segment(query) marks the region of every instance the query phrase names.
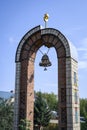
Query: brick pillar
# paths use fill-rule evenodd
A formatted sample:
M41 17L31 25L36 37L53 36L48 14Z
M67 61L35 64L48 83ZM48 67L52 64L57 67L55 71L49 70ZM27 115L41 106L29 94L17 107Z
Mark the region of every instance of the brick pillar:
M27 90L26 97L27 97L26 101L27 99L26 104L27 104L26 107L26 118L31 121L31 124L30 122L31 126L30 130L33 130L33 123L34 109L34 63L31 61L29 61L28 64L28 75L27 86Z
M66 93L67 105L66 103L67 109L67 130L80 130L80 121L79 106L79 102L78 87L78 63L74 60L71 58L66 58Z
M16 64L16 76L15 87L16 85L15 90L15 98L14 111L14 128L12 129L17 130L18 130L19 114L19 100L20 86L20 78L21 68L21 64L22 63L18 62Z
M58 61L58 89L59 93L58 91L59 101L59 130L66 130L67 128L67 124L66 126L67 120L66 105L66 59L64 58L59 58Z

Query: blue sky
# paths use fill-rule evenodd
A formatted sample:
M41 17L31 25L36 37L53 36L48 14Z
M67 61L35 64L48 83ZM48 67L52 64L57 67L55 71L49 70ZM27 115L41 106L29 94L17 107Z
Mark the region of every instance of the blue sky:
M87 98L87 0L65 0L67 1L61 0L62 1L56 0L13 0L15 1L9 0L2 0L4 1L0 1L0 91L9 91L14 89L15 85L15 55L18 44L25 33L35 26L40 25L44 26L44 24L43 17L45 13L48 13L50 17L49 16L48 27L50 27L55 28L61 31L74 45L77 48L78 54L79 71L78 69L79 77L79 85L80 97ZM52 67L49 67L47 71L45 72L44 73L43 68L39 67L39 63L41 59L42 54L38 51L35 63L35 90L40 90L44 92L53 92L57 93L57 61L56 54L54 49L50 49L50 50L48 54L52 63ZM44 52L48 51L47 50L47 48L43 47L40 49Z

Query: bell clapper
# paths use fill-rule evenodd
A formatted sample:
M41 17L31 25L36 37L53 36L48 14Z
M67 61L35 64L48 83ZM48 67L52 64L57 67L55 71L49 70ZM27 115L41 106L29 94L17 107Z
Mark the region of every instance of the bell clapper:
M47 71L47 68L45 66L44 71Z

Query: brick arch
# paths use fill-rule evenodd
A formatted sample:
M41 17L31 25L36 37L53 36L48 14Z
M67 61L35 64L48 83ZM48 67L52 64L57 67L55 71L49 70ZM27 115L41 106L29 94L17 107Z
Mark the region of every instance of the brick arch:
M16 86L15 93L16 91L15 104L15 109L14 126L14 130L18 130L18 126L20 119L24 119L26 118L30 120L31 120L31 130L33 130L33 126L34 102L34 63L37 51L38 51L40 47L44 45L48 47L48 48L53 47L55 48L57 54L58 60L58 87L59 110L59 122L60 130L65 130L69 128L69 129L73 127L73 120L72 123L68 123L69 119L69 115L72 115L71 118L73 119L72 111L71 112L67 114L68 109L71 109L72 110L72 94L70 95L67 94L67 92L72 90L72 79L71 64L72 60L76 60L77 59L73 59L72 53L69 42L61 32L55 29L51 28L47 28L43 29L39 26L37 26L25 34L25 35L20 42L17 49L16 54L16 59L15 57L16 65ZM70 98L71 96L71 100L69 103L67 98ZM69 124L70 124L70 126L68 126ZM66 105L68 104L69 106Z
M67 40L63 34L59 31L55 29L51 28L41 29L41 26L38 26L32 29L28 32L27 32L20 42L17 49L16 54L15 62L16 60L16 62L20 61L20 59L21 51L22 51L24 47L22 46L25 46L25 42L26 44L25 50L28 46L28 50L29 49L37 42L39 42L38 47L40 43L40 47L43 43L43 45L46 44L46 46L50 47L52 46L54 46L56 50L58 47L56 46L60 45L58 43L59 40L62 44L62 47L63 45L66 51L66 56L71 57L70 49L68 40ZM49 44L47 43L51 43L51 45Z

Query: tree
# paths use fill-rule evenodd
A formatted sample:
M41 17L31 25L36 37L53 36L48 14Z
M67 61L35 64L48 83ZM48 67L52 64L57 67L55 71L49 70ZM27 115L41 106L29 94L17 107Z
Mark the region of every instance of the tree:
M58 113L58 100L57 96L53 93L41 93L43 98L46 99L48 105L51 111L57 111ZM36 94L38 97L39 92L37 92Z
M80 99L80 116L83 116L87 115L87 99Z
M34 125L37 125L40 130L43 128L41 127L44 127L48 125L51 118L51 113L46 101L42 96L41 92L39 92L37 97L36 98L34 105Z
M80 99L80 116L84 117L85 121L84 123L81 123L81 130L86 130L87 128L87 99Z
M30 130L30 121L26 119L21 119L20 122L19 126L20 130Z
M1 98L0 99L0 130L6 130L4 129L11 130L12 130L13 124L13 104L9 104L8 105L7 100L5 100Z

